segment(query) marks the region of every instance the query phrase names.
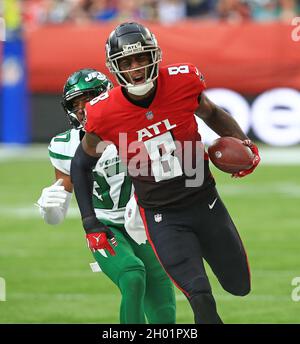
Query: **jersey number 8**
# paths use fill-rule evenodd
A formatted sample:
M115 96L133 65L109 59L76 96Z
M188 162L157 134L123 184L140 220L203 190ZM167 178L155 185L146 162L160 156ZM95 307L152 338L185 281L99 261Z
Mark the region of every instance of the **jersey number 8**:
M176 149L176 145L170 132L165 133L148 140L144 142L148 153L151 160L151 165L154 176L156 182L173 178L182 175L183 173L179 160L173 153Z

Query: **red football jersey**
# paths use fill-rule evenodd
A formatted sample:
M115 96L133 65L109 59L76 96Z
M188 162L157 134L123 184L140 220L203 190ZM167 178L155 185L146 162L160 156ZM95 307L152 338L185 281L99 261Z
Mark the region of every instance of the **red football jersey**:
M202 143L194 113L198 105L198 97L205 88L204 78L191 63L170 65L160 68L155 96L148 109L131 103L123 94L120 86L92 100L86 107L87 121L85 127L86 132L97 134L102 140L114 143L118 148L122 161L127 164L128 171L133 180L139 204L144 207L176 206L191 201L214 183L208 168L207 156Z

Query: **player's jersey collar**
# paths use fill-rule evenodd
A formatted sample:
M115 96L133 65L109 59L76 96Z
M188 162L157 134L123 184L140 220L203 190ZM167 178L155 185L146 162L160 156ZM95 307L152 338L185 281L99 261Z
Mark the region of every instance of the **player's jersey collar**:
M121 86L121 89L122 97L127 104L129 103L140 108L144 108L147 109L156 102L158 97L159 97L160 87L160 80L159 76L155 81L155 89L153 93L147 98L142 100L133 100L129 98L125 91Z

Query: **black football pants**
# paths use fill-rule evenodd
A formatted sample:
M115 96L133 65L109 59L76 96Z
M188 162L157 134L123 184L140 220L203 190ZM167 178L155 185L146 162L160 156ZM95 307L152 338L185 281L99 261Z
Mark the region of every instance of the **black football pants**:
M235 226L229 214L215 188L213 187L206 200L192 205L174 209L158 209L154 210L139 208L146 228L147 236L160 262L174 283L187 297L193 309L196 323L221 323L211 291L210 285L203 262L203 258L207 261L223 288L231 294L243 296L250 292L250 274L245 250Z

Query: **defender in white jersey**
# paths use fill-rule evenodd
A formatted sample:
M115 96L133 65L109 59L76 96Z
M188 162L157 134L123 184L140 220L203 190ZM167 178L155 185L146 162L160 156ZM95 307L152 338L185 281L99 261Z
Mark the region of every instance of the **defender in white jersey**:
M117 148L113 145L109 145L105 150L94 169L94 181L93 198L94 207L97 217L100 217L104 222L124 225L124 213L126 205L132 194L132 184L129 178L126 174L126 171L117 154ZM80 142L80 136L84 136L84 132L75 129L71 129L53 138L48 148L51 162L54 167L65 174L70 176L70 170L71 160Z
M133 192L131 182L117 154L117 148L113 145L109 145L97 163L93 172L93 204L97 218L106 225L118 242L118 246L92 252L94 257L101 269L120 289L122 296L120 311L120 323L175 323L175 296L172 284L157 260L150 245L146 240L145 233L136 203L133 197L129 200ZM57 224L62 222L66 215L73 191L73 187L70 176L71 161L80 142L84 135L81 124L84 120L84 104L111 87L111 83L104 74L92 69L84 69L76 72L69 77L64 88L64 96L63 105L71 124L74 128L54 137L49 146L49 154L51 162L55 170L56 182L51 186L44 189L38 202L41 214L46 222L50 224ZM97 240L92 233L86 237L90 248L90 240ZM125 231L124 224L130 234ZM125 225L124 215L127 220Z

